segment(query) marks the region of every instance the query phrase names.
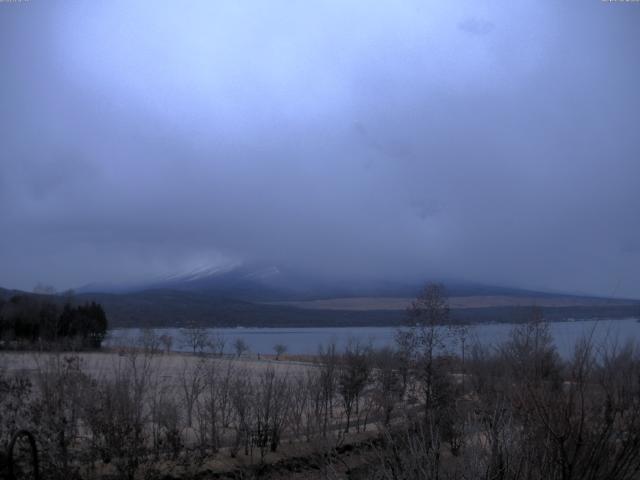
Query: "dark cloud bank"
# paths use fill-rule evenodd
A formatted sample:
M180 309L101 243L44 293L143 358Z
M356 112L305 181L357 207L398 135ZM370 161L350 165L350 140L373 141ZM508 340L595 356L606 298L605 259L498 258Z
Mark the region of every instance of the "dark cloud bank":
M0 4L0 286L30 289L39 281L63 288L94 281L131 281L208 264L255 261L290 265L326 276L407 279L445 277L540 289L640 297L640 4L592 1L456 2L393 1L367 2L204 2L88 2L36 1Z

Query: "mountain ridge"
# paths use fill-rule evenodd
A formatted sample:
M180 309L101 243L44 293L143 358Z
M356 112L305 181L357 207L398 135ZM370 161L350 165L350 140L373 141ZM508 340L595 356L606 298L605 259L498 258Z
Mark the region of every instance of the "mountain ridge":
M297 301L355 297L415 297L427 281L399 281L380 278L353 278L349 279L321 276L277 265L255 263L257 264L235 264L219 266L204 265L187 271L157 277L145 282L110 284L89 284L76 289L76 293L132 293L153 290L174 290L200 292L254 302ZM617 299L595 295L561 292L541 291L510 286L501 286L461 280L432 278L428 280L444 284L448 294L452 296L486 296L569 297L579 299L594 299L636 301L636 299Z
M284 267L263 264L220 267L203 267L187 272L157 278L146 284L130 285L117 285L109 291L94 291L89 287L78 289L75 293L76 302L96 301L104 306L112 327L146 327L179 326L194 323L202 325L231 327L240 326L268 327L277 326L378 326L400 325L405 317L404 308L420 291L424 283L368 280L334 280L324 277L316 277ZM496 322L521 321L529 315L533 304L541 307L549 320L573 318L616 318L640 316L640 301L632 299L618 299L594 296L542 292L511 287L490 286L472 282L443 280L450 299L452 319L464 322ZM0 299L19 294L31 294L14 290L0 289ZM66 298L67 294L53 296L61 302Z

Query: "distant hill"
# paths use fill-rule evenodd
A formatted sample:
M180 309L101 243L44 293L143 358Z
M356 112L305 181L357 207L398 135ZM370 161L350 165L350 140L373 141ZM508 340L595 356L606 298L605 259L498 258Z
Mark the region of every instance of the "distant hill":
M104 306L112 326L133 326L138 327L181 326L191 323L209 326L230 327L242 326L251 327L362 326L390 326L402 324L405 319L405 311L399 308L390 309L302 308L298 306L266 304L214 296L205 293L171 290L150 290L125 294L80 294L79 299L96 301ZM571 318L626 318L640 315L640 303L590 303L582 302L574 305L553 303L545 304L541 307L546 318L553 321ZM535 302L506 305L489 303L485 305L460 308L455 306L456 297L451 297L451 315L455 320L467 322L517 322L527 320L531 313L531 307Z
M401 325L405 318L405 308L420 291L421 285L384 281L353 281L318 278L285 268L266 265L252 265L221 268L204 267L190 272L159 278L145 284L131 285L88 285L76 291L76 300L82 302L94 300L104 306L111 327L147 327L180 326L192 323L209 326L232 327L238 326L257 327L352 326ZM640 316L640 301L603 298L539 292L456 281L444 281L450 300L452 318L467 322L514 322L526 320L530 314L532 304L541 307L546 318L550 320L573 318L619 318ZM0 298L7 298L19 292L0 288Z

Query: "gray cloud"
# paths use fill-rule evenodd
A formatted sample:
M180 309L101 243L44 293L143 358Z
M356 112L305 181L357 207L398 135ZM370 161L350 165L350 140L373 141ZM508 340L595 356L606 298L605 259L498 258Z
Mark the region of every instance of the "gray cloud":
M640 143L638 136L640 61L636 53L640 8L630 5L527 1L509 5L480 2L426 4L422 1L336 2L312 4L277 1L264 6L258 2L37 2L0 4L1 65L5 66L0 82L0 221L0 286L29 288L41 281L62 288L94 281L137 279L207 263L261 260L288 264L325 274L403 278L442 276L536 288L611 294L640 296Z

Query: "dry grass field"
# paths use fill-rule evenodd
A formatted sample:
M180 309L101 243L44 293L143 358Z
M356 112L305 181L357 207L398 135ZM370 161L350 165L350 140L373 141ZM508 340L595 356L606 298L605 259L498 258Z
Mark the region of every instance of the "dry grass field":
M235 369L246 373L256 378L269 369L274 369L277 373L291 377L300 377L311 368L315 368L313 364L296 361L280 360L275 360L270 356L262 356L261 360L254 356L237 358L232 356L220 357L191 355L187 353L173 352L167 354L156 354L148 357L150 371L158 374L164 380L177 385L184 377L185 370L189 371L195 368L204 361L211 367L222 370L231 366ZM69 353L56 353L25 351L0 351L0 370L10 374L18 373L33 376L46 369L54 363L72 355L80 360L82 371L93 378L109 378L129 364L132 357L131 353L112 351ZM137 362L142 361L143 355L138 355Z
M361 442L375 436L372 400L361 404L362 411L351 418L352 432L345 432L345 411L338 394L334 372L329 383L322 386L321 364L265 357L256 358L152 352L140 349L125 351L72 352L0 351L0 387L5 384L9 396L0 400L4 417L0 419L0 432L17 422L20 426L34 432L45 457L46 467L52 471L58 468L56 457L60 452L51 431L64 431L66 445L63 452L74 466L64 467L84 476L127 476L137 471L153 472L168 478L196 478L202 475L244 472L257 468L271 478L328 478L320 470L330 468L334 474L345 467L349 454L344 455L339 466L331 466L325 458L318 457L316 452ZM52 417L42 426L38 411L48 411ZM12 378L29 387L21 390ZM92 458L89 464L81 458Z
M592 306L609 305L631 305L635 302L620 300L572 297L540 297L494 295L490 296L467 296L449 297L449 307L458 309L469 308L504 307L525 307L529 306L548 307ZM285 305L308 309L368 311L379 310L406 310L414 298L398 297L350 297L348 298L337 298L305 301L273 302L271 304Z

